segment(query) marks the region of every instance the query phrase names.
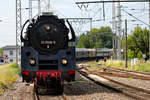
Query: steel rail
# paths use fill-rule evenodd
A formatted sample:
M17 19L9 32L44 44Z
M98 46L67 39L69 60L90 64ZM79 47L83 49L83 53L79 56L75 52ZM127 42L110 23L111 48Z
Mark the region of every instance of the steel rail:
M139 73L127 71L120 70L116 69L109 68L105 70L111 71L123 73L127 73L128 75L139 76L146 77L150 77L149 73L148 75L146 74Z
M68 96L64 93L63 92L62 96L64 99L65 100L70 100Z
M109 69L110 68L116 70L124 71L129 72L137 73L145 75L150 75L150 73L145 72L133 71L127 70L116 68L110 67L106 67L106 70L108 68Z
M38 95L35 93L34 92L33 99L36 100L41 100L40 97L40 95ZM68 96L67 95L63 93L61 96L64 100L70 100ZM49 96L51 95L47 96L47 97L51 97ZM59 96L59 95L58 94L58 96ZM46 98L46 97L45 96L45 98ZM42 100L43 100L43 99L42 98Z
M120 73L108 72L99 72L99 74L108 76L117 77L130 78L137 79L146 80L150 80L150 77L146 76L134 75L135 74L126 73L122 74L124 73Z
M33 99L36 100L41 100L40 97L40 95L36 93L34 89L33 90ZM70 100L68 96L64 93L61 95L57 95L60 96L65 100ZM45 98L48 96L49 97L51 96L49 95L48 94Z
M150 95L150 90L145 89L137 87L131 85L125 84L110 78L100 75L99 76L101 77L115 83L118 84L128 87L134 89L147 93L149 93Z
M132 93L134 91L129 92L119 88L117 88L109 85L105 83L103 83L99 81L94 80L94 79L90 78L88 75L90 74L86 73L86 72L78 71L82 75L90 80L99 85L105 86L105 87L114 90L125 95L130 97L135 98L140 100L149 100L148 98ZM138 89L143 91L143 89ZM146 91L147 92L149 93L149 91ZM107 80L108 80L108 79ZM127 86L126 86L127 87ZM145 91L145 90L144 90Z

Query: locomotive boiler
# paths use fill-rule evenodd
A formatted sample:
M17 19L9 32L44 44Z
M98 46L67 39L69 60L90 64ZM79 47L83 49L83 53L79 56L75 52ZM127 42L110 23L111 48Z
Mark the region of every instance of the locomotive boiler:
M30 82L34 82L35 90L37 92L38 92L38 88L45 87L48 91L52 87L57 87L56 92L58 93L62 93L63 91L63 85L64 81L70 82L75 80L75 71L76 67L75 58L75 47L73 46L69 46L69 42L75 42L75 34L73 29L71 25L68 21L64 19L60 19L55 15L49 12L50 13L44 13L36 18L33 19L29 21L29 20L26 21L21 32L21 40L23 44L21 48L21 72L23 81ZM27 26L26 31L27 32L23 33L25 26ZM69 31L71 34L71 40L69 37Z

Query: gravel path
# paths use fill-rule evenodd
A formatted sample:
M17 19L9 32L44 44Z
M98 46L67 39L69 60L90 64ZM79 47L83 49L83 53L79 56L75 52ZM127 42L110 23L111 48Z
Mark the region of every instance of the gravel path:
M11 87L5 91L5 92L1 97L0 95L0 100L34 100L33 87L33 85L29 85L21 82L21 80L20 78L17 82L12 85L12 87Z

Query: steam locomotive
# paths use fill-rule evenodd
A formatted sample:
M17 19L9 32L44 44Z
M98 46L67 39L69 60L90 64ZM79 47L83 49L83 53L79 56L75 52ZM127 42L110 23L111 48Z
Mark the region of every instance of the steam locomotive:
M55 15L54 15L50 12L48 13L46 12L41 15L31 20L27 20L23 26L21 33L21 40L23 44L21 48L21 72L23 81L25 81L29 83L32 82L34 83L34 88L37 93L39 88L45 88L50 91L51 87L57 87L56 92L60 94L63 93L63 87L64 81L70 82L75 80L75 71L76 67L75 48L76 47L67 45L71 42L75 42L75 33L71 25L68 21L64 19L60 19ZM69 31L71 34L71 40L69 37ZM26 31L24 34L24 30L27 25Z

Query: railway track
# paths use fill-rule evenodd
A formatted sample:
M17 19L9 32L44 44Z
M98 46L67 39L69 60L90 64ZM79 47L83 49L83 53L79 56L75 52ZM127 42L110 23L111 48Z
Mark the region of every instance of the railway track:
M149 100L150 96L150 90L145 90L147 89L140 88L133 86L122 83L114 80L107 77L103 76L96 72L88 72L90 73L83 71L80 70L79 73L83 75L85 77L97 84L100 85L101 85L107 88L117 91L117 92L122 93L127 96L131 96L129 97L135 98L139 100ZM96 80L98 79L91 77L93 76L90 76L92 73L103 78L104 79L108 81L104 81Z
M150 73L149 72L145 72L135 71L127 70L118 68L110 67L111 66L102 67L99 65L97 66L103 69L103 70L114 71L115 72L128 73L133 75L138 74L138 76L146 76L150 77ZM85 63L90 61L84 61L86 62L82 62ZM92 60L92 62L93 62L93 61ZM85 64L84 63L84 65L85 65Z
M102 75L114 77L118 77L129 78L137 79L146 80L150 80L150 73L141 72L133 71L126 70L113 68L111 67L107 67L99 68L96 70L92 70L89 68L85 66L80 67L82 68L79 67L79 69L85 69L89 71L89 72L93 72L92 71L100 73Z
M135 75L135 74L128 73L114 72L99 72L100 74L106 76L117 77L130 78L137 79L146 80L150 80L150 77L148 76Z
M43 95L41 95L34 92L34 93L33 97L34 95L34 100L52 100L50 99L54 100L52 99L61 100L70 100L70 98L64 93L61 95L50 95L52 94L46 95L41 94ZM34 90L33 89L33 91L34 91Z
M150 73L146 72L133 71L121 69L117 68L109 67L105 67L106 70L119 71L121 71L125 73L128 72L137 74L142 75L150 76Z
M34 97L35 95L34 100L49 100L53 99L62 100L70 100L68 96L64 93L61 95L54 96L48 95L37 95L35 92Z
M120 69L109 67L110 68L105 68L103 69L107 72L101 72L100 71L101 75L114 76L115 78L115 76L127 78L131 77L135 79L149 80L150 80L150 73L140 72L136 71L132 71Z

